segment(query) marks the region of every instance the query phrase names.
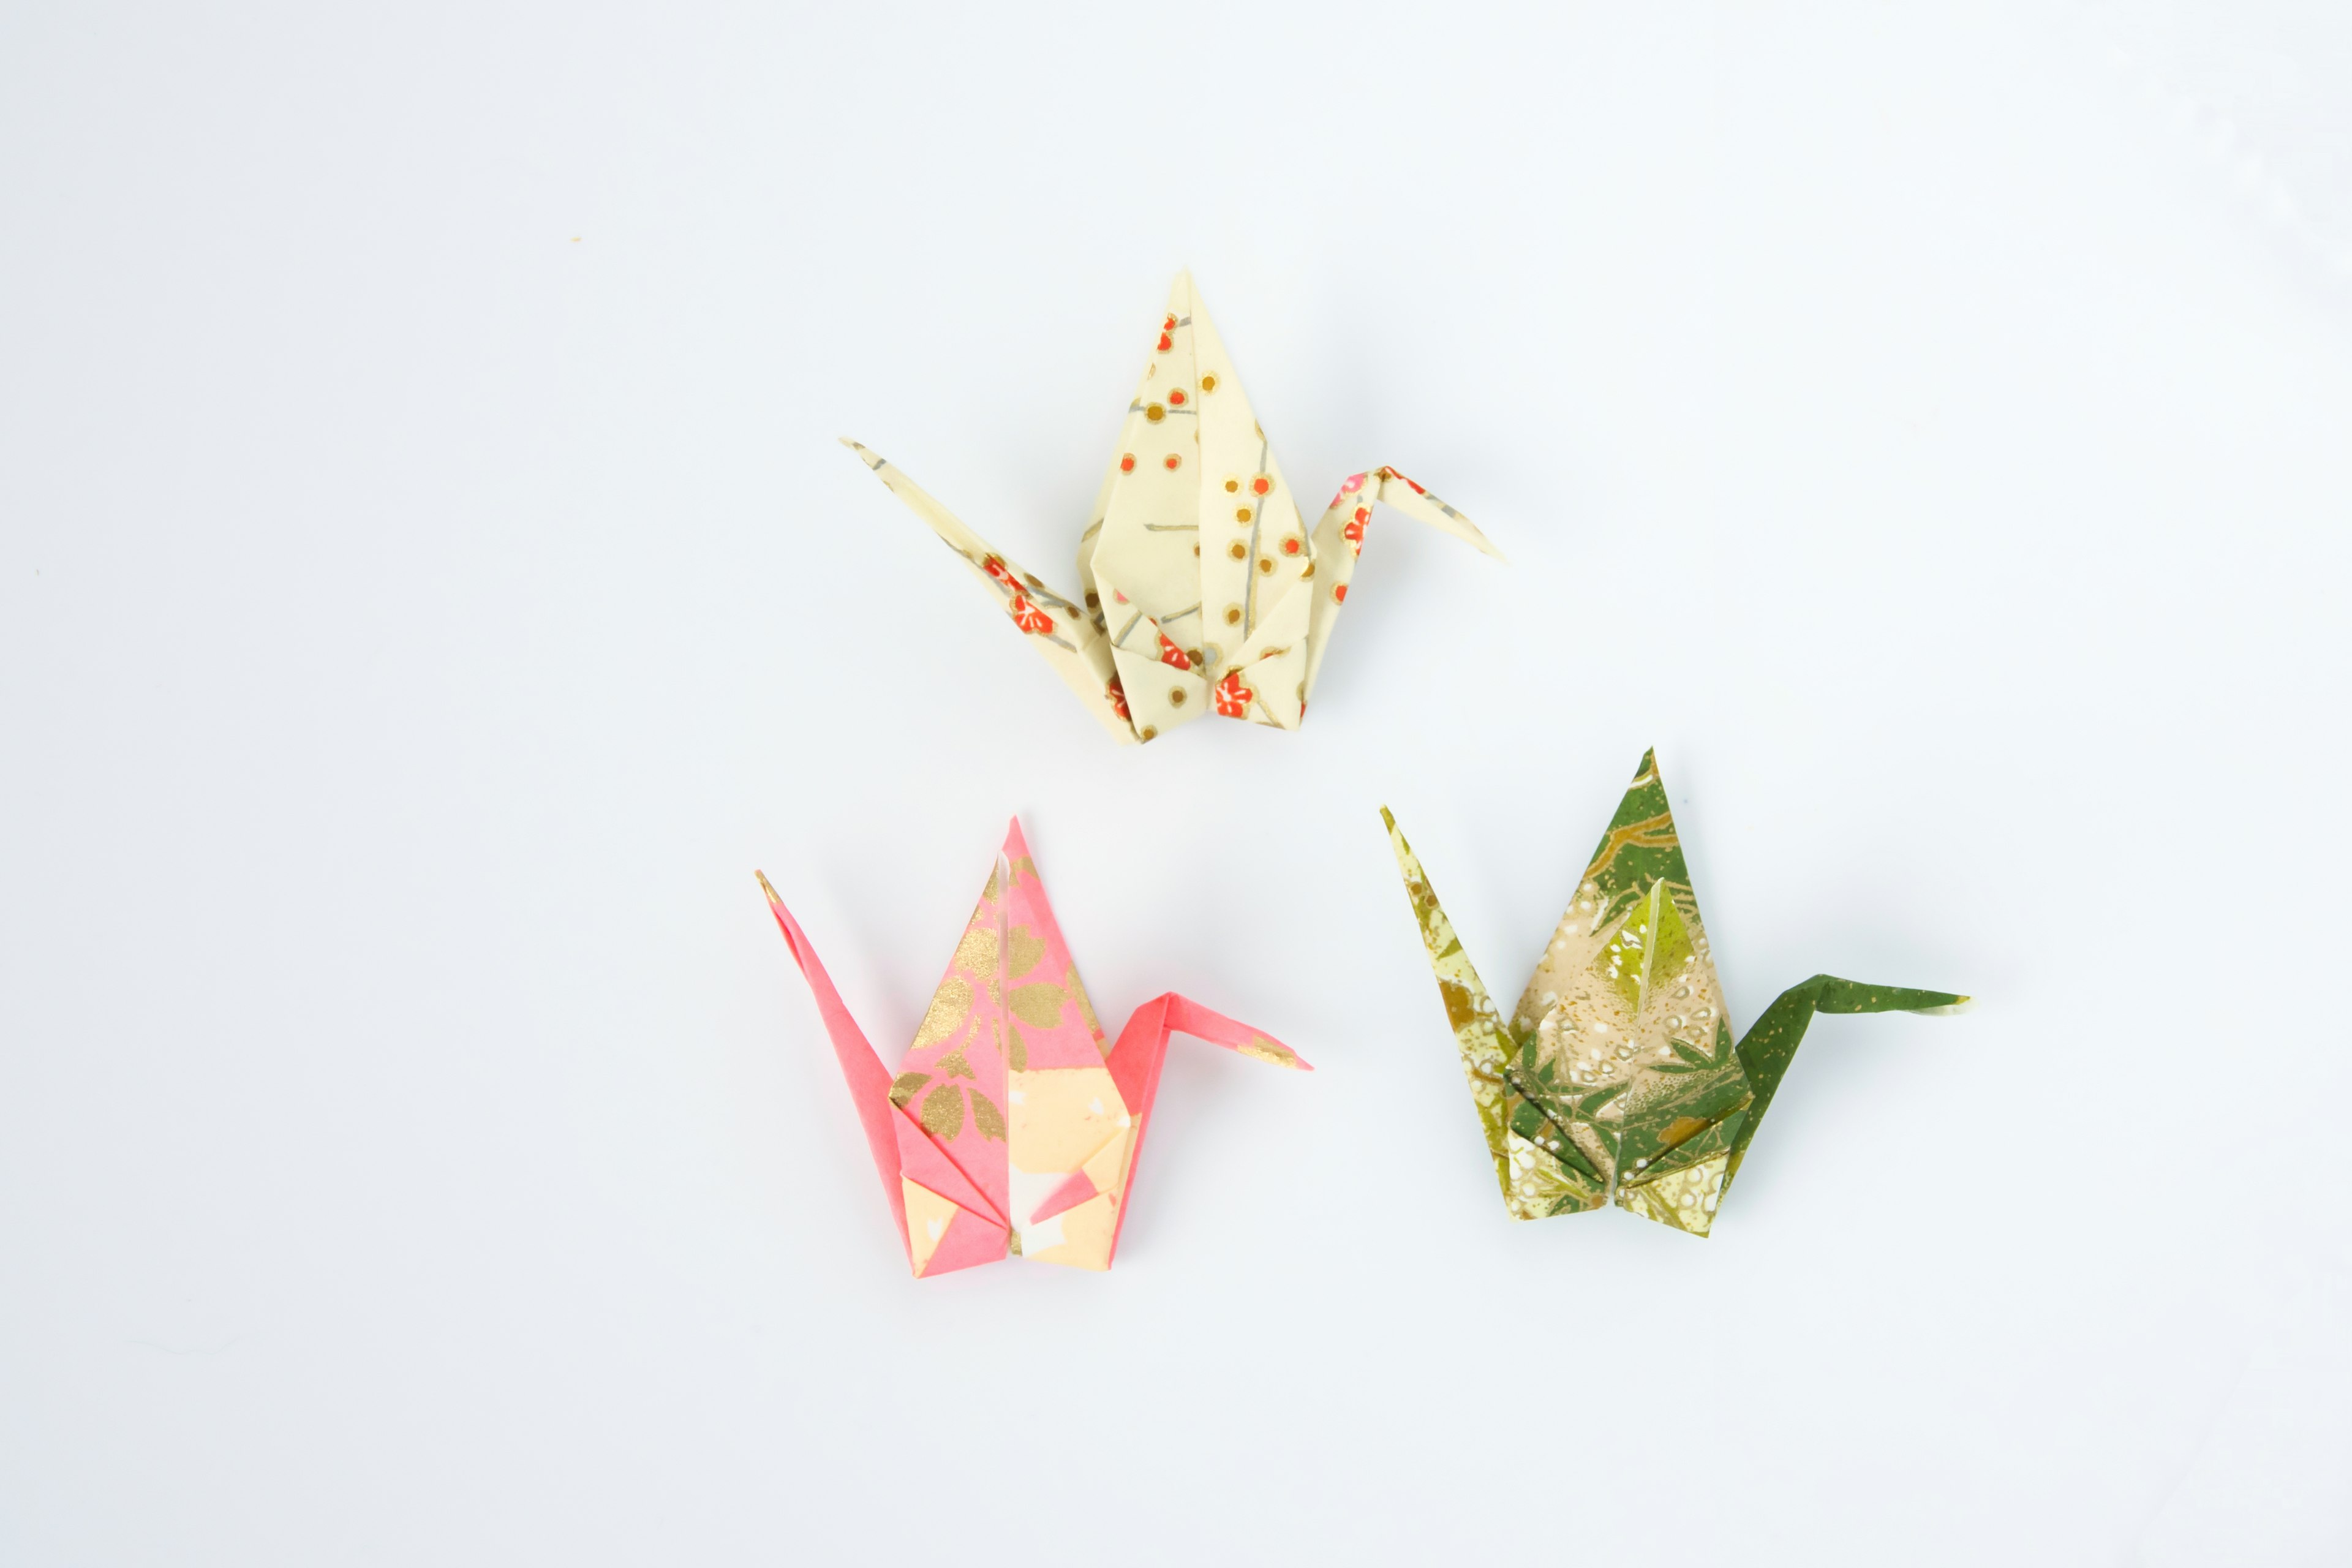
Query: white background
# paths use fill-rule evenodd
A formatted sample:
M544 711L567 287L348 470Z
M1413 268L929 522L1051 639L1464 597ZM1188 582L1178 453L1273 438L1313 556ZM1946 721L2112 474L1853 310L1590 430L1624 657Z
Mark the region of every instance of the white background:
M2352 470L2352 35L2333 5L1530 9L850 14L848 7L132 7L47 1L0 17L0 1559L11 1563L1135 1562L2343 1563L2352 1552L2352 1244L2342 1207L2345 531ZM1643 747L1657 745L1738 1023L1814 971L1976 993L1970 1015L1817 1025L1709 1242L1611 1214L1520 1226L1504 1217L1374 807L1396 808L1494 989L1515 995ZM858 436L1060 584L1172 273L1191 264L1301 491L1395 463L1479 521L1510 565L1383 514L1302 733L1202 723L1144 750L1113 748L931 537L834 439ZM1297 1077L1178 1040L1115 1274L1011 1266L910 1282L831 1053L751 875L773 877L876 1037L907 1039L1015 811L1104 1017L1174 986L1288 1039L1323 1070Z

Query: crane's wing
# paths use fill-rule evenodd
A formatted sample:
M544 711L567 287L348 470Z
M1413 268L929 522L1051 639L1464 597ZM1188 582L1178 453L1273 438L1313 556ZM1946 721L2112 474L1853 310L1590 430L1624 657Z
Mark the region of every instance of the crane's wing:
M1507 1207L1514 1218L1529 1219L1593 1208L1605 1201L1608 1184L1563 1124L1549 1112L1522 1074L1537 1068L1536 1040L1515 1041L1484 987L1416 858L1388 809L1381 811L1457 1044L1485 1137Z
M907 1112L895 1093L892 1078L847 1010L805 935L763 874L756 874L789 948L812 991L845 1078L914 1272L920 1278L992 1260L1003 1255L1005 1229L984 1197Z

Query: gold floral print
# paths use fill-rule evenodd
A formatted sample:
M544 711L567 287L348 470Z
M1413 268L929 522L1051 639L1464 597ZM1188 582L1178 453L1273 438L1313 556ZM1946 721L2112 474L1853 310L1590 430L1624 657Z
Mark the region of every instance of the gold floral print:
M1017 1017L1037 1028L1051 1028L1059 1022L1066 994L1062 987L1052 981L1013 987L1006 995L1006 1005Z
M919 1051L936 1045L950 1037L964 1026L972 1010L973 995L971 987L961 977L950 974L941 983L925 1014L910 1048Z
M952 1141L961 1130L964 1112L961 1090L954 1085L942 1083L931 1090L922 1102L919 1110L920 1124L930 1136L943 1142Z
M1003 1142L1007 1136L1006 1124L999 1108L976 1088L970 1090L971 1108L975 1128L984 1139Z
M1045 956L1047 945L1025 925L1017 925L1011 930L1007 968L1003 976L1008 980L1017 980L1030 972Z

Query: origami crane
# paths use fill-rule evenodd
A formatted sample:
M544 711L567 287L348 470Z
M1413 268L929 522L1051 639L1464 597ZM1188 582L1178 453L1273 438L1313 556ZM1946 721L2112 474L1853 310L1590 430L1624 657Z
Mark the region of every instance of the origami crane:
M1736 1047L1654 752L1645 755L1509 1022L1500 1019L1412 850L1387 809L1381 811L1456 1038L1507 1210L1517 1220L1595 1209L1611 1201L1638 1215L1704 1237L1815 1014L1957 1011L1969 998L1938 992L1867 985L1821 973L1782 993Z
M859 443L844 442L959 554L1085 705L1123 742L1150 740L1208 712L1291 731L1301 721L1377 500L1500 557L1467 518L1390 467L1348 477L1309 535L1221 341L1186 272L1179 275L1077 555L1083 607L999 553L891 464Z
M1282 1043L1171 992L1138 1006L1114 1045L1108 1042L1080 983L1016 819L898 1075L890 1075L849 1014L802 930L762 874L759 878L777 922L813 993L842 1066L916 1276L930 1277L1013 1256L1096 1269L1110 1267L1171 1033L1182 1032L1277 1066L1308 1071L1308 1064Z

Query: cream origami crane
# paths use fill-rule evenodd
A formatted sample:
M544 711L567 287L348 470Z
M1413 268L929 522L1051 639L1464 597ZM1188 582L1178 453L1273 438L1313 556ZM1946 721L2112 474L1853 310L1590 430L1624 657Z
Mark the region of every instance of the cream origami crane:
M847 1080L915 1275L926 1278L1014 1256L1095 1269L1110 1267L1171 1033L1182 1032L1276 1065L1307 1071L1308 1065L1283 1044L1171 992L1138 1006L1113 1046L1095 1018L1016 820L897 1076L892 1077L845 1007L809 942L763 875L759 878L776 920L812 990Z
M1704 1237L1815 1013L1952 1012L1969 999L1946 993L1865 985L1821 973L1781 994L1736 1047L1654 752L1643 759L1510 1020L1501 1020L1391 814L1381 811L1458 1045L1507 1207L1519 1220L1594 1209L1612 1201L1639 1215Z
M1210 712L1290 731L1301 721L1377 500L1501 558L1464 515L1389 467L1348 477L1310 534L1189 273L1179 275L1076 558L1083 607L999 553L891 464L854 440L845 444L964 560L1068 686L1120 742L1148 741Z

